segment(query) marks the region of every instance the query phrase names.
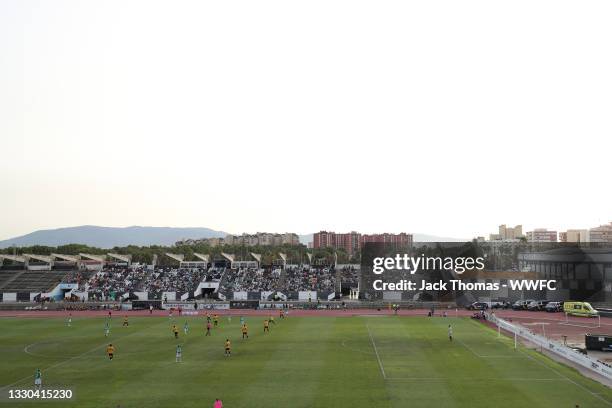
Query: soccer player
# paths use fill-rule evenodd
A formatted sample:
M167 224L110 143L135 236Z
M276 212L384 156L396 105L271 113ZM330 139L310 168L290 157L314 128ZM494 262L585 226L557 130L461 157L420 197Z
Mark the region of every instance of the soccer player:
M206 334L204 335L209 336L211 335L211 323L209 320L206 325Z
M282 309L280 309L279 313L279 317L280 319L284 319L285 317L284 310Z
M241 328L242 336L243 339L246 338L248 339L248 327L246 323L244 324L243 324Z
M173 317L173 309L171 309L173 308L169 309L169 319L172 319Z
M266 320L264 320L264 333L269 332L269 322L266 318Z
M176 325L177 324L173 324L172 329L172 331L174 334L175 339L178 339L178 335L179 331Z
M176 346L176 362L182 362L182 348L180 344Z
M275 324L275 321L273 316L271 314L269 318L270 323Z
M189 326L187 321L185 321L184 326L184 332L186 336L189 330Z
M451 341L452 343L453 337L453 332L452 327L449 323L448 327L448 331L449 341Z
M229 339L226 339L225 344L225 356L231 356L231 343Z
M39 391L42 387L42 376L41 371L40 369L36 369L34 378L34 382L35 388L39 389Z
M149 308L150 315L152 315L153 311L153 305L150 305Z
M110 334L110 322L107 320L105 323L105 337L108 337Z
M213 408L223 408L223 404L221 400L217 398L214 403L213 406Z
M122 326L125 327L129 326L128 317L129 316L125 315L123 321Z
M67 326L70 327L71 327L72 319L72 315L73 314L69 313L69 316L67 320Z
M110 309L108 313L108 318L111 319L112 317L112 312Z
M110 360L112 361L114 356L115 351L115 347L111 344L109 344L106 349L106 352Z
M245 320L243 316L240 316L240 324L241 326L245 324Z
M214 314L213 318L214 326L217 327L218 325L218 321L219 319L217 314Z

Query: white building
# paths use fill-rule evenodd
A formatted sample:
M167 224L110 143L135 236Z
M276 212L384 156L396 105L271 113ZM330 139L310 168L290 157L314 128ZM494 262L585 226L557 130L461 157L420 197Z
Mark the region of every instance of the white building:
M514 227L507 227L504 223L498 227L498 234L490 234L490 241L497 241L499 240L504 241L508 241L517 240L523 237L522 229L522 225L517 225Z
M612 243L612 221L608 224L604 225L590 229L589 234L589 242L597 242Z
M537 228L532 231L528 231L526 234L526 238L528 242L557 242L557 231L550 231L544 228Z
M559 242L582 243L589 242L589 231L586 229L570 229L564 232L559 232Z

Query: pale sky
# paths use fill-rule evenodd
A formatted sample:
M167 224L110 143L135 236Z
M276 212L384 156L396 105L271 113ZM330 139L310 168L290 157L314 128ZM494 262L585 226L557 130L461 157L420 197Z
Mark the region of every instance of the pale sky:
M0 0L0 240L41 229L88 224L110 226L140 225L209 227L235 233L260 231L309 233L320 230L375 232L418 232L463 238L495 232L500 223L557 229L586 228L612 221L612 11L611 1L336 1L48 1Z

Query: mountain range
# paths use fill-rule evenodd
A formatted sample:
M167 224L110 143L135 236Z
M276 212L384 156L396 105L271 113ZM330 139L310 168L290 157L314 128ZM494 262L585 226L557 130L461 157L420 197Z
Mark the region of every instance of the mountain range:
M194 239L204 238L223 237L228 234L226 232L205 228L156 227L144 226L116 227L107 227L87 225L83 226L71 227L35 231L28 234L0 241L0 248L6 248L14 245L19 247L36 245L55 246L77 243L100 248L110 248L131 245L143 246L158 245L169 246L180 240L189 238ZM412 235L415 242L450 242L465 241L460 239L416 233ZM301 243L306 244L312 241L313 234L298 235Z
M139 246L162 245L166 246L173 245L176 241L187 238L201 238L224 237L227 233L207 228L187 228L165 227L134 226L126 227L107 227L86 225L80 226L36 231L28 234L0 241L0 249L12 246L26 246L37 245L56 246L75 243L101 248L111 248L119 246L135 245Z

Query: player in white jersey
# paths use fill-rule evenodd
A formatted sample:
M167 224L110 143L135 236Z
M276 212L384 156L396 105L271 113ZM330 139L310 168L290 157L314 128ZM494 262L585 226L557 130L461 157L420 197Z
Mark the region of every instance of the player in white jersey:
M448 327L448 331L449 341L451 341L452 343L453 337L453 330L451 325L449 323Z
M182 349L181 345L177 345L176 350L176 362L182 362Z
M37 389L41 389L42 387L42 376L41 371L40 369L36 369L34 381L35 388Z

